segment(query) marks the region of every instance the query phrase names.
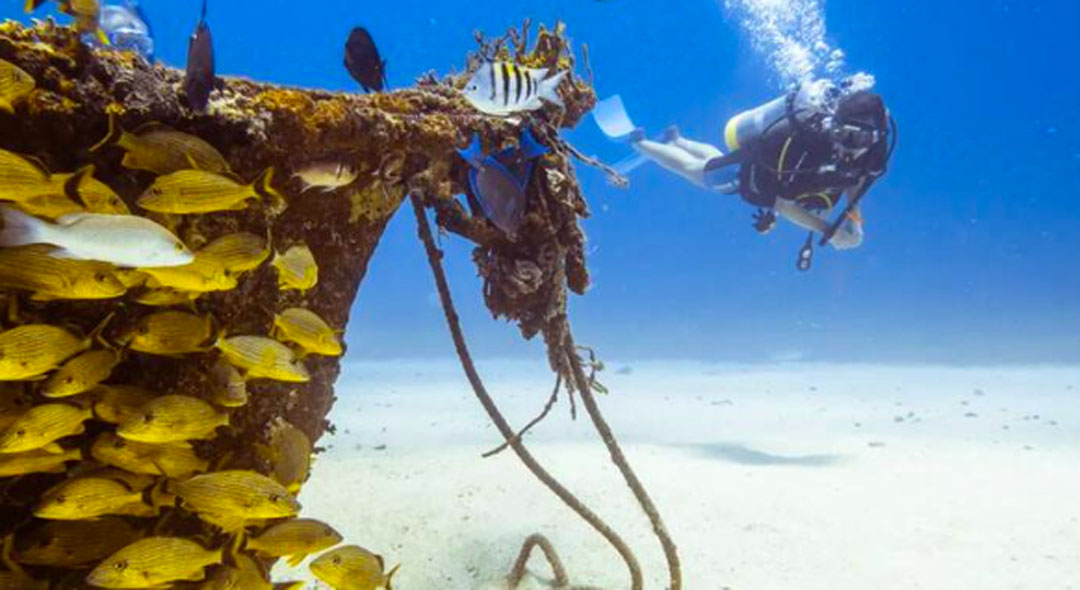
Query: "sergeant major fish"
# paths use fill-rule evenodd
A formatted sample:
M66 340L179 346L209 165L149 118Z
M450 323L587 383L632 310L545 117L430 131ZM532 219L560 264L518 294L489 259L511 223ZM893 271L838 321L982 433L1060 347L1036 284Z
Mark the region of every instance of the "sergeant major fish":
M541 109L546 101L563 108L563 102L557 91L559 85L570 71L563 70L549 77L546 69L526 68L511 62L497 61L481 65L468 81L464 90L464 96L476 109L484 113L499 116L506 116L517 112Z
M139 216L78 213L61 217L56 224L45 222L6 206L0 206L4 226L0 234L0 248L32 244L52 244L59 248L50 255L62 258L99 261L126 267L162 267L189 264L194 258L192 252L171 232L150 220Z

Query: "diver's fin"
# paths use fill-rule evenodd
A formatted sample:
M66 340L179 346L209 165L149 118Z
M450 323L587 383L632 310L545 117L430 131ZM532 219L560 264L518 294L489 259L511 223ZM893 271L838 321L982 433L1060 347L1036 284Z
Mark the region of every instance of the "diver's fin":
M635 132L636 127L628 115L620 95L616 94L597 103L592 110L593 117L601 131L610 139L618 141L624 141Z
M635 153L614 164L612 168L621 175L625 176L639 167L649 162L650 160L647 156L635 152Z

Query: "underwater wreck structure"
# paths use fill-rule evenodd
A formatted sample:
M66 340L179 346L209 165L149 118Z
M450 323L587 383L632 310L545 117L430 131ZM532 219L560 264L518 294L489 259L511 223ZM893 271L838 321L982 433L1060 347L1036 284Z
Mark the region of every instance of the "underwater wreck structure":
M478 135L489 152L517 144L523 122L478 114L460 94L464 76L424 77L412 88L367 95L287 88L233 77L219 77L205 113L190 110L182 93L183 72L146 62L132 53L88 48L77 31L48 20L25 26L10 21L0 25L0 58L31 76L34 86L7 112L0 112L0 147L53 176L83 171L79 181L102 183L122 199L124 208L171 228L198 257L203 246L236 233L266 238L256 266L227 274L225 283L184 297L138 272L116 272L122 295L97 299L38 297L14 284L0 287L7 308L3 329L50 324L84 339L81 349L115 350L116 360L86 391L55 399L41 395L43 373L30 379L0 377L0 430L7 429L36 407L60 404L83 413L75 427L26 454L0 452L0 535L4 541L0 588L85 588L86 573L133 539L155 537L197 539L203 546L222 549L218 559L169 581L196 588L201 576L245 575L245 563L261 573L276 555L255 554L243 548L244 527L274 522L260 515L230 528L194 508L168 482L200 472L237 471L256 472L298 491L314 444L327 429L340 357L316 354L299 357L302 378L252 378L240 384L217 379L220 358L230 356L220 343L232 335L274 336L276 318L290 307L313 311L336 332L343 331L369 261L390 216L411 197L435 269L438 257L426 221L430 210L440 228L475 242L474 260L485 284L483 296L492 313L516 322L527 339L541 334L548 346L550 364L562 383L574 384L590 412L596 405L569 331L566 313L567 292L584 293L588 286L583 234L577 222L589 212L574 175L572 157L584 158L559 137L559 129L573 127L591 109L596 97L587 80L573 75L559 87L565 108L548 107L524 119L535 137L550 149L532 175L524 224L512 239L487 221L467 189L469 165L456 152ZM186 467L143 455L143 479L123 484L143 493L140 510L124 511L82 531L110 531L72 550L56 522L36 517L43 495L74 475L90 477L126 464L104 460L101 445L125 443L114 434L141 406L121 395L180 396L205 401L222 420L212 435L174 443L190 457ZM148 129L170 129L201 138L222 154L231 174L244 184L262 176L284 202L259 202L227 211L190 215L147 212L135 202L155 180L155 174L125 166L125 148L102 141L123 131L138 134ZM574 70L574 56L561 28L541 29L531 44L528 24L497 40L478 38L479 50L468 58L467 70L483 60L510 59L531 67ZM203 318L207 331L199 349L177 354L132 350L131 339L146 332L147 318L171 310ZM327 193L305 192L292 173L323 157L348 162L359 174L351 185ZM296 246L309 248L317 265L317 279L292 289L275 257ZM291 450L274 449L282 429L300 433L303 465L281 468ZM618 550L630 567L633 588L641 588L641 572L626 548ZM499 425L509 445L525 459L520 439L503 420ZM617 546L622 541L593 515L594 527ZM667 535L650 502L645 508L662 540ZM64 185L68 197L81 198L87 184ZM673 573L679 570L673 544L663 541ZM258 574L243 587L270 588ZM459 352L468 357L459 330L453 331ZM468 362L470 381L483 388ZM604 441L615 443L604 423ZM438 286L447 304L445 281Z

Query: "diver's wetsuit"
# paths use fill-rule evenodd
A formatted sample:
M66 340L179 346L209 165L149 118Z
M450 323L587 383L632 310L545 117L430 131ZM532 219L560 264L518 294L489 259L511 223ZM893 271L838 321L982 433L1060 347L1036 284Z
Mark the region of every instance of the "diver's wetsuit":
M775 125L753 145L745 148L739 175L739 192L743 199L756 206L768 209L775 208L778 198L793 202L811 211L829 210L835 206L843 192L853 189L863 181L867 170L880 169L883 165L885 147L883 143L864 155L856 167L836 163L832 139L827 134L806 123L794 124L789 120L783 120ZM706 170L732 163L721 157L706 163Z

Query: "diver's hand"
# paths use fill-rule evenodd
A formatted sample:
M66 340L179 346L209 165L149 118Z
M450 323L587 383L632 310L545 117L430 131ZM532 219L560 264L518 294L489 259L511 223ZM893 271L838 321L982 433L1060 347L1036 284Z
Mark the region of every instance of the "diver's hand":
M852 249L860 246L863 240L864 234L861 220L853 219L849 216L843 222L838 230L830 241L831 245L838 250L843 250Z
M768 233L775 227L776 221L776 215L772 210L758 209L753 215L754 224L753 225L754 229L763 235Z

